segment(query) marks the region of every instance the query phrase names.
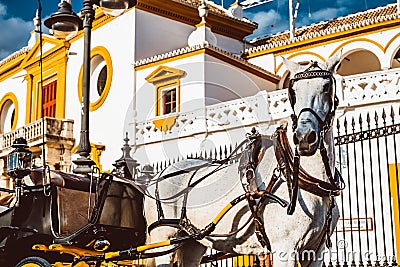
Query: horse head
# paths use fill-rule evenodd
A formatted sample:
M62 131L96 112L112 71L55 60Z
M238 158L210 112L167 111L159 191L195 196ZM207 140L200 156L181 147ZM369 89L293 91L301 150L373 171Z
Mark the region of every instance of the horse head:
M312 62L306 66L284 59L284 63L290 72L290 82L288 90L289 98L293 111L292 117L293 127L293 140L300 155L305 156L310 156L314 155L320 144L326 131L331 127L331 124L338 102L335 92L335 80L333 76L333 72L340 59L339 53L324 63Z

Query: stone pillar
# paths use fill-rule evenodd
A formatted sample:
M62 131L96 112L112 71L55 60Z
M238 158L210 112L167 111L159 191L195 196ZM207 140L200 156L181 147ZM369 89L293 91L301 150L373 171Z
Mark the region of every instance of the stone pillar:
M0 158L0 187L9 188L10 188L10 177L7 175L6 170L6 158Z

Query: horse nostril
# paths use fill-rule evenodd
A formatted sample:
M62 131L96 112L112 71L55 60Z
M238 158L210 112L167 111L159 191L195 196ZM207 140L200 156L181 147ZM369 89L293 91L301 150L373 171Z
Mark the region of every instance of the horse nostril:
M293 135L293 140L295 145L298 145L299 144L299 140L296 133Z
M317 135L316 135L315 131L312 131L308 134L307 141L309 144L313 144L317 139Z

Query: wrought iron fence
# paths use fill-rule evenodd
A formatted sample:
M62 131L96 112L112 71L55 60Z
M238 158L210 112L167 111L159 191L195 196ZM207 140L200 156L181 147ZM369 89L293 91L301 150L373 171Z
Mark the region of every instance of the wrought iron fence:
M399 186L400 154L398 150L400 143L400 110L392 107L356 115L350 118L346 117L337 121L336 125L337 135L335 142L337 150L337 164L347 185L347 187L337 200L341 217L333 235L334 245L331 255L327 259L329 263L333 262L341 265L380 266L397 266L399 261L400 243Z
M333 247L324 253L324 262L328 266L398 266L400 259L400 199L399 195L400 187L400 107L395 109L390 107L377 111L361 112L350 117L345 116L336 120L335 127L336 164L342 174L347 186L341 195L336 199L340 212L340 218L337 226L332 236ZM202 264L207 267L224 267L271 266L274 258L269 256L242 255ZM206 151L186 156L190 158L222 159L226 157L233 151L235 146L224 146L210 151ZM159 171L173 163L184 158L155 163L154 170ZM218 252L210 250L208 255L212 255Z

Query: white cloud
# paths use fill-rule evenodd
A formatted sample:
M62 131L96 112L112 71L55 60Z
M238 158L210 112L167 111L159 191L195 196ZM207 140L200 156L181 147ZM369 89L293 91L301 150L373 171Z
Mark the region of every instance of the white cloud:
M254 22L258 23L258 27L254 32L248 39L251 39L255 37L259 37L261 35L266 35L272 32L277 32L282 31L288 28L288 21L286 24L284 19L283 21L281 15L274 10L273 10L266 11L261 11L253 14L250 18Z
M7 12L6 6L0 3L0 27L1 31L0 46L0 59L4 58L16 51L27 45L28 41L30 37L30 32L34 29L33 22L27 22L20 18L6 18Z
M345 7L335 8L331 7L329 8L321 9L317 11L315 11L311 13L311 17L303 17L299 18L299 23L302 25L308 25L315 22L330 20L331 19L336 18L345 14L346 14L346 9Z
M3 5L0 1L0 16L4 16L7 12L7 9L5 5Z

